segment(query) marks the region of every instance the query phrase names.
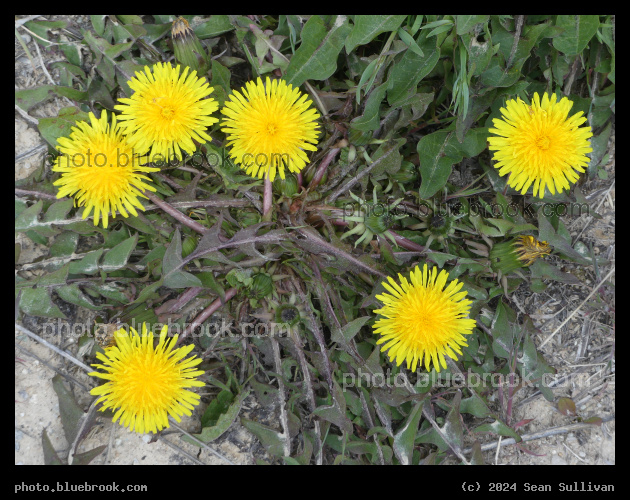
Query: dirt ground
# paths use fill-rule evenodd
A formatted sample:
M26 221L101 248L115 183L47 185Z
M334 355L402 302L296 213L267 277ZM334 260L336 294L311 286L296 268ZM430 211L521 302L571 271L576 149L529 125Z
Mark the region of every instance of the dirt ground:
M581 188L602 219L586 216L564 219L575 240L593 246L596 255L606 258L609 263L599 267L597 275L593 267L584 267L554 259L554 263L581 279L583 286L566 285L554 282L542 293L534 294L524 285L511 297L514 309L529 315L540 332L534 340L537 345L542 344L567 318L572 317L539 352L558 371L556 378L563 381L554 391L555 398L570 397L576 404L578 416L566 416L559 412L555 403L549 402L530 388L519 391L516 397L512 422L533 419L518 429L521 434L530 434L576 423L578 419L615 417L615 375L614 288L600 287L584 306L580 304L613 268L615 261L615 155L614 132L609 145L610 161L605 169L609 178L587 181ZM54 448L63 457L69 447L61 423L58 400L51 381L56 371L70 374L88 386L88 377L49 349L31 340L15 329L15 464L43 464L42 431L46 430ZM599 426L590 426L566 433L539 438L522 444L522 448L513 445L503 446L484 452L485 462L495 464L610 465L615 463L615 418ZM227 462L207 451L184 442L175 434L165 435L162 440L151 443L150 437L131 433L102 417L81 445L79 453L107 443L107 448L92 464L223 464ZM270 460L256 438L240 424L238 419L223 436L210 446L234 464L253 464L257 459ZM34 59L34 69L19 43L15 41L15 90L51 83L42 68L33 39L24 31L20 31ZM35 124L15 112L15 158L44 144ZM48 249L33 242L21 233L15 235L22 248L17 268L47 254ZM244 402L241 414L272 424L278 408L264 408L250 395ZM44 149L15 162L15 180L25 178L43 162ZM31 110L31 117L56 116L61 108L69 105L60 99L54 99ZM192 431L200 416L193 414L192 418L184 418L181 427ZM86 391L76 388L79 399L89 406L90 398ZM63 57L42 53L46 66ZM75 16L78 25L90 25L86 16ZM22 324L36 333L37 324L26 321ZM486 437L486 443L496 442L495 435ZM51 79L58 78L54 70L49 70ZM94 314L78 310L77 316ZM68 351L73 352L76 346L68 345Z

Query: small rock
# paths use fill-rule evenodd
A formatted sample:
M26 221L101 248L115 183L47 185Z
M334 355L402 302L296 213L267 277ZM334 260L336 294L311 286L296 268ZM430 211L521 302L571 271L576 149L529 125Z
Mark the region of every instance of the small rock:
M148 444L151 440L152 439L151 435L147 434L146 434L142 436L142 440L146 443Z
M586 455L587 454L583 451L581 451L578 453L580 457L584 458Z

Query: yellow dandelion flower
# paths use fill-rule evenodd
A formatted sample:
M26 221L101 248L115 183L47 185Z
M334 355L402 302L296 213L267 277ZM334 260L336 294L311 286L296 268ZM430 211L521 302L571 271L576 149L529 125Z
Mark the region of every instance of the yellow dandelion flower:
M157 191L154 187L144 181L152 180L141 173L156 171L160 169L142 166L144 158L137 156L117 125L116 115L112 115L112 124L108 123L107 112L103 111L99 120L92 113L88 114L90 122L82 121L72 128L72 132L69 138L61 137L58 141L60 154L51 169L62 174L53 184L60 187L56 197L75 196L75 206L85 206L82 216L84 220L94 209L94 225L97 225L101 216L105 229L108 225L108 214L110 210L115 215L116 211L120 212L124 217L128 217L127 211L137 217L136 207L144 211L143 205L139 202L138 197L144 197L144 190Z
M376 344L384 344L383 349L388 351L389 360L399 366L405 360L408 369L415 371L418 364L424 359L425 368L428 372L432 363L437 372L447 367L444 355L457 359L455 352L462 354L460 346L467 346L464 335L470 334L477 321L468 318L471 301L466 299L467 292L458 292L464 284L455 279L446 286L449 274L443 270L438 274L436 267L428 271L426 263L421 271L419 264L410 274L411 283L399 273L400 286L389 276L389 283L383 282L384 287L388 292L375 297L385 304L383 308L373 311L381 316L374 324L374 333L382 335Z
M117 345L105 349L105 353L97 353L97 358L105 364L91 365L101 369L106 373L90 372L89 375L107 380L107 382L91 390L90 394L100 397L97 402L103 404L101 411L111 408L114 412L113 423L119 419L121 425L139 433L156 432L169 427L168 415L172 416L177 422L181 422L181 415L191 416L194 406L199 404L200 396L188 390L189 387L200 387L206 385L195 378L205 372L193 368L203 361L195 356L184 359L194 347L193 345L176 348L177 335L167 340L167 326L162 327L158 344L154 349L154 334L147 331L146 323L142 325L142 337L131 327L127 333L123 328L114 333Z
M182 149L191 156L197 150L193 140L201 144L212 140L205 130L219 119L209 116L218 109L218 102L212 98L204 99L213 92L214 88L209 86L205 78L198 78L195 70L191 71L185 66L180 76L180 66L172 67L170 63L157 63L150 69L146 67L129 80L128 85L134 92L130 98L119 98L121 104L114 107L122 113L119 118L122 127L129 136L129 141L140 155L150 151L150 161L169 161L174 157L182 161Z
M515 250L518 260L524 262L526 266L530 266L537 259L545 256L551 254L551 246L545 241L540 241L530 235L521 235L516 238L514 244Z
M507 184L525 194L533 183L533 195L543 198L546 186L552 194L570 188L570 182L574 184L591 160L585 154L593 152L588 139L593 135L589 126L579 127L587 120L581 111L568 118L573 102L564 97L558 102L555 93L550 97L545 92L541 102L538 93L534 93L531 107L521 100L509 100L501 111L503 119L493 119L494 127L488 131L500 137L489 137L489 150L494 151L495 168L499 169L499 175L511 174Z
M285 178L285 166L291 172L300 172L309 161L306 151L315 151L319 126L316 122L320 115L312 106L312 101L305 95L282 80L271 80L267 77L265 84L260 80L247 82L240 92L234 90L221 112L225 117L221 123L223 132L227 133L228 145L232 147L230 155L250 176L261 178L268 176L273 183L277 171L281 178Z

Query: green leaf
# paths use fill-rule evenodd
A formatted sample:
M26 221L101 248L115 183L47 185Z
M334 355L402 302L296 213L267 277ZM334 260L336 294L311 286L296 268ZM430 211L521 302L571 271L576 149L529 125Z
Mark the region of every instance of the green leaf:
M84 256L82 260L78 261L79 262L75 261L70 264L69 272L72 274L95 274L99 270L99 266L98 262L103 252L103 247L96 250L91 252L90 252Z
M231 79L231 73L228 68L227 68L213 59L211 68L212 76L210 84L214 89L213 95L218 101L220 106L222 106L231 91L230 81Z
M15 104L27 112L36 105L53 97L66 97L72 100L83 102L87 100L87 92L82 92L73 88L53 85L44 85L33 89L15 90Z
M45 465L65 465L65 463L60 459L49 438L45 427L42 432L42 445Z
M284 456L283 435L280 433L266 426L254 421L243 418L241 418L241 424L258 438L265 449L271 456L278 457Z
M164 255L162 270L163 276L167 275L175 269L180 267L183 260L181 256L182 252L181 241L181 237L179 229L176 229Z
M369 319L370 320L372 316L364 316L356 319L348 323L340 329L334 328L332 336L333 341L338 342L342 342L349 343L356 335Z
M489 416L491 412L487 405L481 397L473 390L471 390L471 396L461 401L460 409L461 413L467 413L471 414L476 417L481 418L485 418ZM470 384L472 379L478 376L475 374L471 374L468 379L468 383Z
M496 356L506 359L508 359L513 348L514 334L509 322L506 307L500 300L496 309L495 315L492 321L491 328L493 340L492 349Z
M68 263L59 269L53 272L44 275L39 279L37 284L42 287L46 286L50 286L61 285L66 283L67 276L69 272L70 264Z
M213 441L225 433L235 420L241 408L244 399L249 395L250 391L240 393L237 398L233 401L233 395L228 391L224 390L211 402L202 419L202 432L198 434L194 434L198 439L206 443ZM195 442L184 437L183 439L194 444Z
M168 274L164 279L164 286L171 288L179 288L200 287L204 285L197 277L190 273L182 271L176 271Z
M552 264L539 259L530 266L532 279L541 278L550 279L572 285L581 285L582 283L577 277L570 273L565 273Z
M380 124L380 107L388 87L388 83L384 83L373 90L370 95L365 105L364 113L363 115L352 120L351 127L361 131L372 131L377 129Z
M106 252L103 258L101 269L106 272L119 269L125 266L130 256L138 241L138 233L120 243L110 250Z
M568 259L581 264L589 266L592 263L571 247L570 242L556 232L548 219L544 214L546 206L538 210L539 235L537 239L548 242L557 251L565 255Z
M396 456L402 465L411 465L415 440L418 429L419 421L422 415L422 408L424 404L424 398L418 401L410 413L405 422L394 434L393 451Z
M296 87L302 85L307 79L322 80L330 77L335 71L337 67L337 58L351 29L346 16L334 16L331 24L326 24L319 15L313 15L303 27L301 35L302 43L291 59L286 71L285 80Z
M72 392L67 389L64 384L62 375L55 375L52 380L53 388L58 398L61 420L65 435L68 443L73 443L80 429L82 419L85 417L85 413L78 405Z
M440 57L440 48L436 43L436 39L431 39L427 38L423 31L417 38L417 43L424 56L420 56L418 53L411 50L407 50L399 62L394 65L389 77L390 87L387 97L389 104L393 107L398 107L400 103L417 93L417 86L420 81L432 71Z
M92 303L92 302L79 288L77 284L70 284L56 289L57 294L65 301L91 310L101 310L103 306L98 306Z
M405 15L356 15L354 18L354 25L350 33L345 40L346 51L348 54L358 46L367 44L380 34L384 32L390 32L398 29L406 17Z
M236 29L236 26L232 24L228 15L212 15L209 20L195 27L194 31L198 38L201 39L211 38L216 36Z
M608 143L612 130L612 123L609 123L599 135L590 139L590 144L593 150L590 154L591 159L588 166L588 173L590 178L594 178L597 168L608 149Z
M425 57L423 52L414 39L408 32L399 27L398 34L400 38L408 47L408 48L421 57Z
M481 84L487 87L508 87L516 83L520 77L520 69L514 65L508 69L503 68L497 57L492 57L488 69L481 74Z
M521 442L522 440L521 436L516 433L516 432L500 420L496 420L491 424L483 424L474 429L474 432L492 432L498 435L506 437L510 437L514 438L517 442Z
M50 223L65 220L68 213L72 208L74 204L74 200L68 199L69 200L64 200L53 203L48 209L43 219L44 222Z
M20 301L20 309L25 313L34 316L53 318L60 318L65 319L66 317L56 305L52 302L47 290L44 288L37 288L33 289L23 289Z
M569 56L575 56L580 54L586 47L591 39L596 33L600 24L598 15L559 15L556 22L556 26L563 28L564 32L553 39L553 46L558 50Z
M39 223L38 216L42 209L43 205L43 201L39 200L34 204L24 210L16 217L15 222L15 231L24 232L32 228L37 226Z
M462 35L471 31L478 24L484 23L488 21L490 15L455 15L456 21L456 31L457 35Z
M419 192L420 199L429 199L445 185L452 171L452 165L460 161L465 157L469 158L479 154L486 148L487 128L477 128L469 131L464 138L464 142L460 144L453 133L443 130L425 136L418 142L417 149L420 161L420 170L422 181Z
M101 445L91 450L81 453L75 454L73 457L72 465L89 465L90 462L104 451L107 447L107 445Z

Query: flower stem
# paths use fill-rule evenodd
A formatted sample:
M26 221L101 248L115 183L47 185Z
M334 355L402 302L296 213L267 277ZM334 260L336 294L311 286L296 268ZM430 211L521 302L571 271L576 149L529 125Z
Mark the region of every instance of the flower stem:
M173 207L159 198L154 194L146 190L144 194L145 194L150 201L177 220L188 227L201 234L203 234L209 229L183 214Z
M178 345L195 330L195 328L199 326L235 295L237 291L236 288L232 288L225 292L225 301L222 301L221 298L216 299L212 304L202 311L186 328L180 337L179 337L176 345Z
M312 188L318 185L323 177L330 163L334 160L335 156L340 152L340 148L332 148L329 152L324 158L320 164L311 181L308 188Z
M273 199L272 192L272 184L267 174L265 177L264 182L263 207L263 215L262 220L265 222L270 222L272 219L272 203Z

